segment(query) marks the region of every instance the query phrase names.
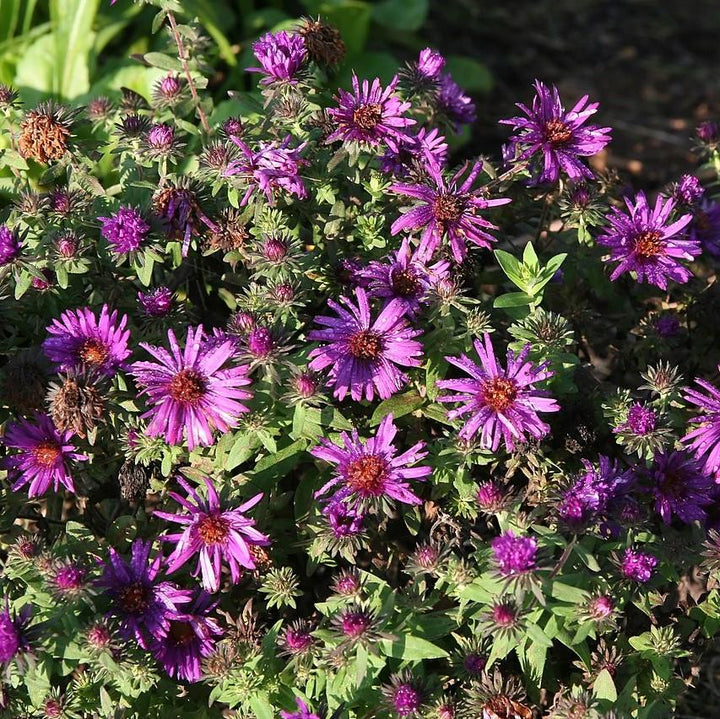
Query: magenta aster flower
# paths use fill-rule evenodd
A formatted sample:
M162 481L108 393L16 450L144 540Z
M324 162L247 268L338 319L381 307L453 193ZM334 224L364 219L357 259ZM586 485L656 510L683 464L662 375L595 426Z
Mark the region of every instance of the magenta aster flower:
M702 466L700 462L683 452L672 451L657 454L648 473L653 483L652 493L655 498L655 508L666 524L670 524L673 514L687 524L697 521L704 521L706 517L705 507L713 502L714 482Z
M689 388L685 390L685 400L700 408L702 413L691 420L699 425L686 435L683 440L695 454L698 459L704 461L705 470L709 473L716 473L720 468L720 390L703 379L695 379L696 383L704 392L697 389Z
M118 254L126 254L137 251L145 241L150 229L148 224L137 209L127 206L122 206L109 217L99 217L98 220L102 223L101 230L102 235L107 241L112 251Z
M416 135L402 138L395 144L388 148L380 160L381 164L381 170L385 173L392 174L398 177L403 177L413 170L418 168L427 172L432 165L443 168L447 161L447 152L448 148L446 138L435 128L428 130L421 128Z
M314 494L316 498L327 494L331 488L336 488L329 504L348 501L362 505L370 504L382 498L388 498L409 504L420 504L422 500L410 491L408 480L419 480L432 474L432 468L427 466L413 466L429 454L425 450L425 442L421 441L399 455L393 443L397 433L391 413L382 420L374 437L362 443L356 430L350 435L344 432L340 435L344 446L338 446L323 437L318 446L311 450L311 454L336 466L335 476Z
M294 148L290 148L291 137L289 134L281 143L275 142L262 143L257 151L253 152L250 147L236 136L230 136L232 141L241 151L242 157L229 163L224 174L229 177L238 175L248 182L248 188L240 203L242 207L249 202L258 190L264 192L270 204L274 204L275 196L278 190L283 189L290 195L304 200L307 196L307 191L300 173L302 166L306 164L301 155L306 146L306 142Z
M482 169L483 163L479 161L474 164L465 179L461 180L465 168L461 168L453 177L446 181L439 167L429 164L429 184L395 184L390 187L391 191L417 199L420 203L397 219L390 229L394 236L402 231L423 230L418 251L418 257L427 262L446 237L456 262L462 262L467 255L467 241L488 249L496 239L486 231L497 227L479 215L479 211L510 202L508 198L488 199L479 195L481 190L471 191L471 187Z
M422 344L414 339L420 332L409 327L404 317L403 303L398 300L391 300L373 322L366 293L363 288L356 288L357 307L346 297L339 298L346 308L330 299L326 302L339 317L317 316L315 322L328 328L311 331L308 335L309 339L328 343L310 352L310 370L322 370L330 366L328 386L334 386L334 396L342 401L349 391L352 398L357 401L364 397L371 401L377 393L381 399L386 399L399 390L407 381L407 375L398 367L417 367L421 364Z
M213 653L217 639L223 632L216 620L207 615L217 606L205 592L201 592L187 611L181 613L170 619L167 633L154 641L151 647L151 652L155 658L163 667L169 676L190 682L198 682L201 678L201 660Z
M597 239L598 243L611 248L610 261L619 261L611 276L611 280L615 280L625 272L636 272L638 282L646 281L666 290L668 279L684 284L693 275L688 269L679 264L678 259L691 260L701 252L700 242L686 238L684 231L692 219L692 215L687 214L670 223L671 215L675 207L675 201L658 196L655 205L651 210L644 192L638 192L633 203L626 198L628 214L614 207L607 217L610 225Z
M615 433L628 432L638 436L642 436L654 431L657 424L657 415L655 411L641 403L632 403L627 415L626 421L622 423L613 430Z
M140 343L158 362L134 362L131 371L142 390L140 394L147 396L150 408L142 417L152 419L146 431L150 437L163 436L166 442L173 445L180 444L186 438L191 451L197 446L213 445L213 430L224 432L237 426L239 415L250 410L240 401L252 397L252 392L240 388L249 384L248 368L244 366L221 369L234 355L236 345L229 339L213 346L204 342L203 327L189 327L184 349L181 349L173 330L168 330L169 350L144 343Z
M28 650L29 646L26 630L31 618L32 610L30 605L25 605L19 614L10 611L9 599L6 594L4 607L0 614L0 663L10 662L19 652Z
M537 540L532 537L517 536L509 530L492 540L491 545L495 561L502 576L507 577L526 573L536 568L536 556L538 547Z
M536 92L531 109L521 103L516 105L527 117L518 116L499 122L513 126L516 133L510 140L511 151L521 151L517 160L522 161L535 157L544 164L538 178L538 182L556 182L562 170L572 181L585 177L592 180L594 174L578 158L593 155L601 151L610 141L610 128L585 124L588 118L597 111L598 103L588 103L588 95L581 98L572 110L566 112L556 87L549 88L537 79L534 84Z
M281 711L280 714L283 719L321 719L321 717L311 711L308 705L298 697L296 697L296 703L298 708L298 712L293 712Z
M135 637L142 648L148 649L153 641L159 640L168 635L171 620L181 617L183 613L182 606L192 601L191 592L177 588L173 583L165 581L157 582L163 558L159 555L149 564L151 543L139 539L133 542L129 564L113 547L109 548L109 561L103 562L104 572L97 584L105 589L112 602L110 613L118 619L122 633L126 638Z
M12 230L5 225L0 225L0 268L10 264L20 255L22 243L18 230Z
M446 118L458 133L464 125L472 124L476 119L476 107L473 101L448 73L442 73L439 78L436 106L438 111Z
M52 487L55 492L59 491L61 485L74 493L75 489L69 461L87 461L87 456L77 452L75 446L69 442L73 431L59 432L47 415L36 415L33 422L22 418L8 425L4 435L0 440L0 446L19 450L17 454L6 456L2 461L2 466L10 471L10 478L17 477L12 486L14 492L29 483L28 497L41 496Z
M420 52L417 64L417 70L424 78L431 79L437 79L445 65L446 61L444 57L438 52L430 48L425 48Z
M253 45L253 53L262 67L246 68L250 72L258 72L266 75L259 84L268 85L278 82L283 83L294 83L298 72L306 62L307 52L304 39L302 35L280 31L275 33L269 32L259 38Z
M127 328L128 316L123 314L118 323L118 311L109 312L107 305L103 305L99 318L88 308L67 311L46 328L50 336L43 343L42 348L47 357L56 364L56 370L65 372L90 370L108 376L113 376L119 368L124 368L124 361L131 353L128 347L130 332Z
M496 451L502 439L508 451L512 451L517 440L525 440L526 433L538 439L544 437L551 428L538 417L538 412L554 412L560 409L556 401L545 391L535 389L535 384L553 376L546 363L538 366L527 360L530 349L529 343L517 356L511 349L507 354L507 370L498 365L489 334L484 334L484 345L477 339L473 344L482 364L478 365L463 354L458 358L446 357L447 361L469 374L470 379L454 379L437 381L438 388L452 390L456 394L439 397L439 402L460 402L461 406L448 412L448 419L471 415L459 433L461 438L469 440L481 432L481 446Z
M342 539L360 534L364 528L365 512L359 507L343 501L332 501L323 508L322 513L326 518L333 536L337 539Z
M645 583L649 581L658 563L658 559L650 554L630 548L627 548L621 558L620 570L622 575L626 578L641 583Z
M382 693L385 704L394 715L403 719L419 716L424 700L424 695L418 683L406 672L392 676L389 684L382 687Z
M198 560L194 575L202 574L203 587L211 593L219 590L221 575L221 563L226 562L230 568L233 583L238 583L242 573L241 567L254 570L255 564L249 546L267 546L271 543L267 537L254 528L255 520L247 518L244 513L262 500L263 492L235 508L227 507L222 504L216 489L210 479L204 477L208 498L204 499L185 481L178 476L177 480L189 496L185 499L173 491L168 494L185 509L186 513L176 514L156 511L154 515L186 526L181 534L169 534L164 537L177 545L167 561L167 571L172 574L197 554Z
M356 142L376 146L382 144L393 146L402 138L406 137L403 129L415 123L411 118L404 117L404 113L411 107L410 103L401 101L394 93L398 80L396 76L384 90L377 78L370 84L368 80L362 80L362 86L353 72L352 80L353 90L352 94L340 88L337 100L339 107L328 109L328 114L336 124L336 130L326 138L326 144L339 140L346 142Z
M675 200L678 205L686 205L690 207L703 197L705 191L697 177L688 174L681 176L677 183L674 183L670 196Z
M373 262L361 272L368 279L367 292L369 297L378 297L388 301L397 300L410 318L415 317L421 311L421 304L427 301L427 292L437 281L446 277L450 266L449 262L441 261L429 266L419 261L417 254L413 254L408 239L404 238L400 248L390 258L389 263Z

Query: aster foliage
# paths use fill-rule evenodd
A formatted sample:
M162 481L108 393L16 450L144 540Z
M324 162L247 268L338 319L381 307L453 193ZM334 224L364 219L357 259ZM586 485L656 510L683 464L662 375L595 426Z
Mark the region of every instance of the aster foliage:
M331 22L345 6L326 2L331 19L313 16L267 28L276 10L250 13L258 36L215 48L219 30L185 21L195 10L170 0L143 0L158 7L152 50L143 54L137 84L73 109L0 86L2 196L0 205L0 717L282 719L611 717L670 717L696 666L702 639L718 634L720 610L720 392L717 373L720 204L712 174L720 165L720 125L705 123L696 134L708 166L670 178L657 196L593 169L611 137L598 104L535 81L535 99L504 125L509 144L486 157L465 156L460 129L476 120L476 105L452 71L462 64L429 47L389 74L363 76L355 46ZM246 53L247 83L235 89L224 70ZM123 26L125 10L106 5L118 22L97 31ZM373 23L398 4L375 3ZM218 51L228 65L212 68Z

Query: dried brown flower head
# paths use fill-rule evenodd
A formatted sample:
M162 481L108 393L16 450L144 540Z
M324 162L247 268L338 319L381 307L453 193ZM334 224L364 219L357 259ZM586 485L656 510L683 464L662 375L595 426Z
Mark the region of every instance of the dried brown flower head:
M303 18L299 30L304 39L309 59L322 66L332 67L341 63L346 53L346 46L337 28L319 19Z
M51 102L41 104L33 110L27 112L20 126L20 135L18 139L18 148L21 155L25 158L31 158L42 164L59 160L65 155L68 149L68 140L71 134L72 115L67 109Z

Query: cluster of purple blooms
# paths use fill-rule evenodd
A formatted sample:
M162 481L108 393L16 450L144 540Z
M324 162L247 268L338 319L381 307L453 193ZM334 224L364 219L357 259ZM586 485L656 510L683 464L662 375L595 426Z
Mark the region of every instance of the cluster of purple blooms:
M423 126L413 116L413 94L430 96L435 112L456 128L475 119L473 102L444 70L444 57L426 48L405 73L384 84L352 75L351 90L340 89L327 113L321 144L374 152L394 201L403 206L389 230L398 243L385 257L367 262L346 258L351 291L325 302L329 310L299 329L307 340L293 383L300 398L312 398L323 383L338 403L349 401L355 409L390 398L409 387L430 351L422 326L435 296L469 265L470 254L492 249L499 226L485 216L512 201L495 195L482 161L448 171L448 144L438 128ZM63 311L48 327L41 351L61 376L108 383L127 373L146 408L141 415L142 435L191 452L214 445L219 436L237 429L259 391L253 380L254 369L280 352L280 333L248 312L237 314L235 332L188 325L184 336L168 327L166 344L137 343L152 359L135 361L130 317L106 306ZM173 550L153 555L153 542L135 539L128 559L111 546L95 586L102 592L121 636L151 654L171 677L194 683L202 677L202 661L211 655L224 632L214 614L224 583L237 584L257 567L259 550L272 544L248 514L264 500L262 491L242 502L229 502L207 476L202 491L178 476L175 480L184 493L166 492L178 509L155 510L152 516L179 527L158 537ZM720 493L720 389L700 378L694 388L684 389L684 400L698 409L690 430L673 449L658 450L646 464L626 467L602 454L595 464L587 459L556 497L552 520L575 535L599 529L600 536L617 540L623 527L637 525L650 505L664 524L705 522ZM450 374L436 383L454 442L488 453L519 453L552 432L544 417L562 409L548 386L556 376L550 361L534 362L531 342L500 358L488 332L472 339L475 355L444 356ZM307 453L330 466L330 478L312 494L331 533L339 539L361 535L370 516L380 517L421 505L432 492L429 443L407 441L388 412L372 434L354 429L334 439L320 437ZM689 266L704 251L720 257L720 203L711 202L696 177L686 176L652 203L643 191L610 210L596 243L607 249L612 282L627 274L667 291L669 282L686 283L694 276ZM584 159L604 150L611 130L587 123L599 106L584 97L568 112L555 89L536 80L533 104L518 106L524 115L501 121L513 130L504 154L509 174L524 172L528 184L581 183L594 177ZM25 489L29 498L76 488L77 476L89 458L73 430L59 430L50 415L40 413L9 423L0 441L13 490ZM234 153L223 171L242 207L307 200L311 141L296 144L292 136L250 144L239 125L227 134ZM265 35L252 45L265 93L302 84L310 59L302 34L283 31ZM124 205L98 220L101 234L115 258L140 256L149 246L156 221L136 207ZM543 539L509 530L489 541L492 567L504 581L534 576L542 566ZM157 214L170 238L181 241L183 257L201 227L216 228L185 188L162 188L169 199ZM12 613L7 598L0 616L0 664L28 649L29 608ZM650 583L660 563L658 558L633 544L616 557L618 576L638 584ZM392 710L400 717L415 716L424 702L423 691L410 681L398 679L383 691ZM174 312L175 294L161 284L136 294L146 327ZM645 436L656 431L660 414L648 404L634 402L613 432ZM366 640L373 623L368 612L346 607L336 618L346 638ZM508 501L504 486L490 478L477 488L477 505L487 514L501 514ZM22 261L23 240L16 230L0 225L0 269ZM282 233L264 238L259 254L270 264L280 264L289 255L292 242ZM87 582L87 570L69 564L54 574L55 587L68 593ZM144 138L159 153L177 146L173 126L156 123ZM283 636L286 652L301 654L315 641L310 632L290 627ZM493 607L496 627L514 628L520 610L504 599ZM282 719L320 719L303 700L297 699L297 712L281 711ZM199 586L188 590L167 578L190 566ZM594 619L610 616L615 606L603 595L593 604ZM419 557L432 565L441 553L432 545ZM485 656L475 653L465 667L485 668ZM183 90L177 79L163 90L169 95ZM346 577L349 597L359 589Z

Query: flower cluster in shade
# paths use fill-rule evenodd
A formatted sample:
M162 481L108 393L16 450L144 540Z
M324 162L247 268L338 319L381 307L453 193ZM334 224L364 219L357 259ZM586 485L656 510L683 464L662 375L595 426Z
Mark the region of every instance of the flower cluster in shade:
M578 528L586 526L606 516L613 502L629 491L635 480L634 472L629 469L622 470L616 461L600 454L597 467L587 460L583 460L584 469L562 493L557 508L558 514L569 527Z
M168 494L184 509L181 513L156 511L154 515L182 526L182 532L167 534L164 539L175 544L174 550L167 560L167 571L172 574L189 561L197 556L197 563L194 574L201 574L203 587L209 592L217 592L220 587L222 565L226 563L230 569L232 582L238 582L242 574L242 568L255 569L255 563L249 548L253 546L268 546L270 542L268 537L254 528L255 521L245 516L246 512L261 501L264 494L260 493L236 508L224 505L213 483L208 478L204 479L207 492L207 499L202 498L183 478L177 478L178 482L187 494L186 499L173 491Z
M427 262L446 240L456 261L460 263L466 258L469 242L483 248L490 248L495 239L488 231L498 228L480 215L480 211L509 203L511 199L505 198L487 199L482 188L471 190L484 165L478 160L465 176L465 168L461 168L451 178L446 179L439 166L430 161L428 165L428 179L426 184L408 184L398 183L391 186L391 191L420 201L392 223L391 230L393 235L403 232L421 231L418 258Z
M468 374L469 378L441 380L437 382L438 387L453 392L439 397L438 401L448 403L458 403L459 407L448 412L448 419L468 417L459 434L462 439L470 440L479 434L481 447L496 451L502 441L508 451L512 451L516 443L524 441L528 435L537 439L544 437L549 431L549 426L539 418L538 412L555 412L561 408L547 391L535 388L535 384L553 376L546 364L537 366L528 360L530 346L526 345L517 356L512 350L508 350L505 369L498 363L489 334L485 334L482 342L475 339L474 346L480 360L479 366L463 353L459 358L447 356L446 361Z
M319 315L314 321L324 328L310 331L307 338L324 343L311 352L309 368L314 371L328 370L328 386L333 387L333 395L341 401L349 394L353 400L372 400L376 394L382 399L388 398L404 386L408 378L400 367L417 367L421 364L422 344L415 339L421 333L409 325L405 317L405 301L398 299L389 301L374 320L372 316L366 291L359 287L355 289L356 304L346 297L340 297L340 304L332 300L326 302L338 317Z
M184 349L180 347L173 329L168 329L169 350L144 343L139 344L156 360L134 362L130 370L150 408L142 417L150 420L146 432L151 437L161 436L170 444L180 444L185 437L190 451L197 446L208 446L214 443L213 431L226 432L237 425L239 417L249 409L241 402L252 397L252 392L242 388L250 384L247 366L227 366L235 357L235 343L229 339L210 346L205 342L203 327L188 327Z
M672 198L664 199L659 195L653 207L649 204L646 195L640 191L633 200L625 199L627 212L612 207L607 218L609 225L597 239L598 243L610 249L609 262L618 262L609 277L614 281L623 274L631 272L635 273L639 283L645 281L665 290L670 279L681 284L687 282L693 274L680 261L689 261L700 254L701 249L699 241L688 238L686 230L692 219L691 213L674 217L675 202Z
M556 87L548 87L537 79L534 83L536 94L530 107L519 103L518 107L525 115L499 121L512 126L514 133L510 140L506 154L520 162L526 161L537 162L532 174L538 182L556 182L563 172L570 180L593 179L593 174L579 158L594 155L601 151L610 141L610 128L586 124L589 117L597 111L598 103L588 103L588 96L582 97L570 111L565 110Z

